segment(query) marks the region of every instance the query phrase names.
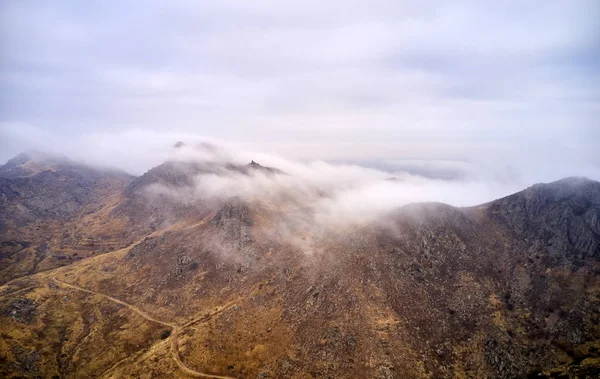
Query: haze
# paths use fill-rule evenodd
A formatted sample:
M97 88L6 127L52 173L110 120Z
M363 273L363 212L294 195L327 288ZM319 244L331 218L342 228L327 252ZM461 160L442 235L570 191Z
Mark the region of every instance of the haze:
M449 6L445 2L351 1L316 2L301 1L241 3L237 1L193 2L54 2L4 1L0 6L0 161L5 161L21 151L31 149L53 151L94 165L115 166L137 175L168 158L175 141L209 140L267 165L274 159L299 162L329 161L331 165L356 164L387 173L405 172L461 190L463 195L452 202L454 191L440 186L427 198L461 204L491 199L536 182L577 175L600 179L600 89L600 5L597 1L463 2ZM315 167L326 163L309 163L304 167Z

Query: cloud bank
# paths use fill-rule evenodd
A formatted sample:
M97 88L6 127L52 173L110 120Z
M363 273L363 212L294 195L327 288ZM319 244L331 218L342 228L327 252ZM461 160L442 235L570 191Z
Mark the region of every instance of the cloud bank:
M462 1L458 2L352 1L210 1L126 2L55 2L4 1L0 6L0 162L28 148L54 152L95 165L117 167L138 175L172 157L172 145L178 141L208 141L224 147L226 154L218 159L254 160L292 173L310 186L320 179L346 183L358 169L365 183L355 184L337 200L351 208L375 189L374 204L403 198L444 201L461 206L489 200L536 183L578 175L600 180L600 69L600 4L596 1ZM410 180L396 183L372 182L380 177L411 175ZM402 182L406 192L394 190Z
M313 231L334 229L344 226L373 222L403 205L418 202L442 202L457 206L471 206L480 204L523 189L518 182L480 172L478 167L471 165L463 176L450 179L431 177L428 170L419 175L419 165L413 166L414 172L409 172L404 169L386 171L352 164L331 163L322 161L298 162L271 155L235 150L230 146L216 144L212 142L199 141L174 148L169 159L182 172L186 172L189 179L185 185L158 183L150 184L146 190L151 200L155 195L165 196L172 201L191 204L201 201L219 203L232 197L237 197L248 203L259 204L264 208L283 212L285 218L280 222ZM250 157L259 158L260 165L250 161ZM450 162L441 162L439 169L449 166Z

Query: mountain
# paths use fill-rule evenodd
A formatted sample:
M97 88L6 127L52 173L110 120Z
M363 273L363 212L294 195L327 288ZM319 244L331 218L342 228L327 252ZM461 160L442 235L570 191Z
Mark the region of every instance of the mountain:
M7 169L21 176L3 178L10 184L0 187L2 199L4 284L0 289L0 374L4 377L141 377L376 378L442 378L599 377L600 365L600 183L580 177L539 185L477 207L459 208L439 203L408 204L359 223L335 223L335 219L320 220L315 203L299 206L287 196L229 196L228 184L240 187L284 182L291 175L253 163L245 165L169 161L136 178L92 170L96 179L87 181L62 169L26 173L18 158ZM48 239L50 248L71 257L53 265L47 256L35 267L25 265L36 260L38 247ZM76 236L93 239L94 244L67 248L67 243L76 242L70 232L74 227ZM29 195L40 193L47 199L71 206L42 206ZM224 184L208 195L203 190L206 184ZM283 188L297 192L295 185Z
M2 238L0 248L0 283L21 276L35 273L41 270L68 264L98 251L98 246L93 246L93 238L101 237L101 233L92 232L88 237L80 234L82 228L81 221L86 214L104 206L109 198L118 195L133 178L125 173L96 169L73 162L63 158L37 153L20 154L0 167L0 234Z
M522 192L494 202L491 207L492 213L520 237L538 241L544 245L551 257L562 263L583 263L586 258L600 259L600 215L598 205L600 201L600 190L598 183L582 178L568 178L549 184L538 184Z

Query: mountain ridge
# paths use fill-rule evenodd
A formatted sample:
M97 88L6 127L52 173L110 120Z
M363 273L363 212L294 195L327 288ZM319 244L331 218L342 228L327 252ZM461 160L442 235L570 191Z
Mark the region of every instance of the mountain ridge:
M592 377L600 373L600 267L596 231L598 224L600 183L589 179L571 178L534 186L486 204L462 208L440 203L413 203L392 209L367 222L330 225L314 217L315 208L290 205L284 198L244 197L203 198L194 192L198 167L167 163L142 180L121 181L106 187L92 186L95 203L49 217L26 228L15 228L20 213L12 213L2 237L2 257L8 264L0 291L0 373L4 376L184 377L180 363L192 371L231 377L366 377L381 378L482 377L505 378L536 376ZM248 169L224 166L211 173L236 180L250 176ZM127 309L137 309L154 318L179 327L174 335ZM261 179L278 181L290 174L268 171L258 175ZM14 199L0 206L18 208ZM236 304L206 318L227 304ZM176 199L164 189L176 190ZM71 286L57 286L54 279ZM51 186L45 196L55 193Z

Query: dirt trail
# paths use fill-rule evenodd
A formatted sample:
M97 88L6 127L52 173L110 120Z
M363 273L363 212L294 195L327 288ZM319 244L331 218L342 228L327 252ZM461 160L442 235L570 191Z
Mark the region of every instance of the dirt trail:
M99 293L95 291L91 291L65 282L55 277L51 278L58 283L63 285L69 288L77 290L102 297L109 300L124 306L135 312L144 318L150 321L164 325L172 328L176 328L176 325L161 321L154 318L148 314L137 307L105 294Z
M238 303L238 301L232 301L212 312L208 313L181 326L171 323L159 320L151 316L139 308L135 306L108 295L93 291L71 284L65 282L55 277L50 278L59 284L72 289L99 296L103 298L121 305L131 310L147 320L156 323L172 328L170 345L172 356L180 370L189 376L198 377L220 379L235 379L235 377L217 375L196 371L188 367L183 363L179 354L178 345L178 334L181 329L202 321L207 321L211 317L220 313Z

